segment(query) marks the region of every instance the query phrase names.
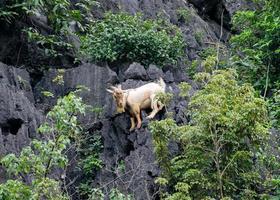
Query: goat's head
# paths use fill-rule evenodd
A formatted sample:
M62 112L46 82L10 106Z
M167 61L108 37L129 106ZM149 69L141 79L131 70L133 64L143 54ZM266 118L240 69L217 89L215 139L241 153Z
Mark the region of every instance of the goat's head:
M113 97L116 102L117 106L117 113L120 113L125 112L125 103L126 105L125 98L125 92L121 89L121 85L116 86L118 87L111 86L110 89L105 89L110 93L111 93Z

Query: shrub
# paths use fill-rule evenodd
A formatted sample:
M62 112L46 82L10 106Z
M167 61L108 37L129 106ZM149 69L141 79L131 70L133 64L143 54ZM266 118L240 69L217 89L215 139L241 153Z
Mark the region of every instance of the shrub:
M169 119L158 122L154 122L150 124L151 131L153 135L156 155L163 172L162 176L165 178L171 193L167 199L213 199L251 199L260 198L266 195L271 196L275 190L276 186L266 186L280 180L274 174L270 174L264 177L262 173L265 168L263 164L264 160L263 150L267 147L268 129L268 121L266 105L265 101L261 98L255 97L255 90L248 84L239 85L236 79L236 73L231 70L214 71L208 75L208 81L202 83L202 90L198 91L191 99L189 107L192 120L189 125L177 126L174 120ZM168 150L167 146L170 139L178 141L182 149L181 153L172 158ZM278 161L270 159L271 164Z
M236 13L233 19L233 25L240 33L231 38L232 47L238 52L237 55L238 59L235 58L237 68L240 72L241 78L251 82L257 89L261 90L266 96L266 90L274 87L274 82L279 79L280 73L279 63L280 61L280 48L279 50L280 42L280 17L279 19L280 11L280 2L277 0L257 0L258 5L256 10L240 11Z
M104 19L96 21L93 25L89 27L89 32L86 36L82 38L82 48L83 54L93 61L107 61L112 62L117 60L134 61L139 62L145 65L151 64L162 65L170 63L175 63L178 58L183 54L183 50L184 44L181 33L178 28L170 25L168 26L164 25L156 21L148 20L143 20L143 18L140 14L133 16L123 13L117 14L107 13Z

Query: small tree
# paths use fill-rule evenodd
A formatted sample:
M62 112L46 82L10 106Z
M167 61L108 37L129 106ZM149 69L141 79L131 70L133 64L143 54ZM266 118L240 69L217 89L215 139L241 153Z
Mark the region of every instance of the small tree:
M238 85L235 71L230 70L226 71L214 71L212 75L209 74L207 81L203 83L203 89L198 92L191 98L190 105L190 111L192 120L189 125L177 126L174 121L170 123L170 120L151 123L151 130L154 136L158 136L162 131L164 136L171 135L170 138L176 139L181 144L182 152L169 161L170 166L162 166L169 170L168 176L163 175L167 180L172 189L172 195L167 199L202 199L209 198L222 199L228 197L234 199L250 199L259 198L264 194L269 194L265 189L264 182L257 164L262 150L267 142L268 130L268 122L266 105L264 100L255 96L255 90L248 84ZM157 142L155 142L155 150L159 160L165 159L158 150L167 149L158 146ZM171 134L165 134L167 132Z
M77 138L81 131L81 129L78 124L77 117L78 114L85 114L86 107L81 98L77 96L75 92L71 92L65 97L58 99L57 105L47 114L47 121L39 127L38 131L43 134L44 140L39 140L35 139L31 142L30 146L24 147L18 156L14 154L9 154L1 159L1 164L3 165L10 176L10 179L6 182L0 185L0 199L7 200L28 200L43 199L58 200L69 199L67 195L62 192L59 179L65 176L65 172L61 171L56 179L51 178L50 175L54 169L64 169L68 162L65 150L69 147L71 138Z

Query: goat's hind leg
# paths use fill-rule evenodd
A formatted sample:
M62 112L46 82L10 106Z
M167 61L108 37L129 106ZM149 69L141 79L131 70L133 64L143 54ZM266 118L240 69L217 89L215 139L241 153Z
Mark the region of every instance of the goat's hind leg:
M154 118L154 117L160 109L159 109L158 105L158 101L156 99L155 101L155 96L154 94L151 98L151 105L152 111L149 115L148 117L147 115L147 119L151 119Z

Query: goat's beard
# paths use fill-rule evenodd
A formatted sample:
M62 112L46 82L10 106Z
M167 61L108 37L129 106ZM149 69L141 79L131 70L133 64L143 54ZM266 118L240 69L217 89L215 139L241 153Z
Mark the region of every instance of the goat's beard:
M126 111L124 110L126 109L122 108L117 107L117 113L122 113Z

